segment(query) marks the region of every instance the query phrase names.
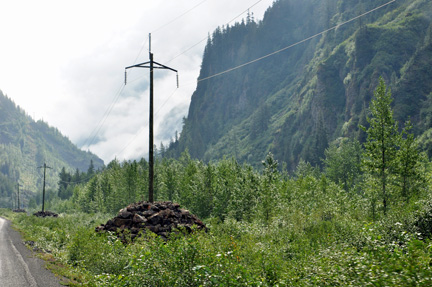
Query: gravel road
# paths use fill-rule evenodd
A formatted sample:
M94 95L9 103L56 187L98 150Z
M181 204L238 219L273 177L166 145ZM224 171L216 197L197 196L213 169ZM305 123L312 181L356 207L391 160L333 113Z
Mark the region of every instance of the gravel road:
M62 286L59 279L54 276L55 275L45 268L45 262L42 260L33 256L31 251L25 246L19 233L11 228L9 221L0 217L0 286L5 287L55 287Z

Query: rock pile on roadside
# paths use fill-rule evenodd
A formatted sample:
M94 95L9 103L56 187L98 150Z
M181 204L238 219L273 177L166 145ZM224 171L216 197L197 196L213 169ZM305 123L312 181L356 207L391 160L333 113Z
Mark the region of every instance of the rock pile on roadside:
M33 213L34 216L41 217L58 217L58 214L55 213L50 211L39 211L35 213Z
M27 211L23 209L13 209L12 211L16 213L24 213Z
M96 227L96 232L100 232L109 231L114 232L123 240L125 240L125 234L129 234L132 240L138 236L142 232L150 231L158 235L165 240L168 239L170 233L179 230L183 230L187 232L192 232L192 228L194 225L198 229L202 229L206 230L206 227L202 221L185 209L181 209L179 204L170 202L157 202L153 203L145 202L141 202L132 204L121 210L115 218L109 220L106 224Z

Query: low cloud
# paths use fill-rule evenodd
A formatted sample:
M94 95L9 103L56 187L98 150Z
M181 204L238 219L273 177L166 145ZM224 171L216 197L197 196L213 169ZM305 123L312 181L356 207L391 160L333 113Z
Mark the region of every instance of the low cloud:
M148 124L149 70L136 68L128 70L128 84L124 87L124 67L148 61L148 33L152 32L152 49L155 61L179 70L180 88L176 88L176 74L168 70L155 70L155 144L167 143L182 126L182 120L187 114L191 96L195 88L206 40L195 46L217 27L223 25L257 2L253 0L233 1L229 0L206 1L182 17L165 26L171 19L175 19L185 11L201 2L188 0L166 1L145 1L133 0L124 2L105 0L63 2L44 0L36 2L29 0L23 2L7 1L0 3L0 8L4 13L0 21L0 33L2 37L2 53L0 57L0 89L36 119L43 119L69 137L77 145L98 155L107 163L116 157L121 160L138 158L148 154ZM274 0L264 0L251 10L259 20L267 8Z

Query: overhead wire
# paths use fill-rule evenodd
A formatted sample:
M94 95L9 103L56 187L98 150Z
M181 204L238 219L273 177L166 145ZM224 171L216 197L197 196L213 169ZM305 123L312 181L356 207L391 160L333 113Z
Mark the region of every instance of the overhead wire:
M125 86L123 82L112 102L108 108L105 112L101 119L85 142L82 146L85 147L85 146L90 147L96 138L98 134L102 128L105 122L115 105L119 99L123 91Z
M340 27L352 22L358 19L376 11L385 7L397 1L398 0L392 0L377 7L343 22L336 25L323 31L306 38L295 43L273 52L263 56L242 64L223 71L207 77L198 80L194 84L217 77L236 70L246 66L257 62L265 59L301 44L324 34L330 31L335 30ZM208 0L204 0L178 17L168 23L170 24L176 20ZM124 152L127 147L131 144L142 131L144 129L140 129L138 133L134 135L133 139L121 150L120 154ZM228 24L236 19L246 12L251 8L263 1L264 0L259 0L246 10L231 20ZM169 62L182 55L203 41L202 39L201 41L194 45L175 57L168 61ZM167 98L163 105L164 106L168 101L175 93L174 92ZM100 126L97 132L93 138L93 141L102 127ZM156 31L169 24L166 24L159 27ZM106 116L102 122L102 123L106 120ZM161 106L158 111L162 108ZM208 38L206 36L205 40ZM125 87L123 85L122 89ZM109 111L113 110L111 108Z
M191 8L181 14L173 19L160 26L151 32L151 34L155 33L167 26L173 23L179 19L192 11L201 5L208 0L203 0ZM138 54L133 62L135 65L137 62L137 61L145 47L148 43L148 38L147 36L145 41L144 41Z
M94 175L89 177L78 181L65 181L59 180L58 183L74 184L77 184L82 183L88 181L90 181L96 174Z
M204 37L206 38L203 38L179 54L169 60L165 62L168 63L190 51L190 50L194 48L200 44L208 39L208 36ZM264 0L259 0L235 17L226 23L226 25L228 25L232 23L232 22L236 20L245 13L249 11L250 9L254 7L258 4Z
M187 11L166 24L165 24L161 26L157 29L154 31L157 31L178 19L194 9L200 5L207 1L208 0L204 0L197 5ZM264 0L259 0L245 10L230 20L226 25L228 25L237 19L252 8ZM168 63L189 51L204 41L207 40L207 37L201 40L187 49L170 60L165 63ZM133 137L119 153L120 156L134 140L135 141L138 136L138 135L142 133L144 129L144 127L142 127ZM176 89L165 101L155 114L157 115L158 113L166 104L175 93L178 90ZM131 81L135 81L139 79L140 78L138 78ZM141 49L140 53L143 50Z
M101 130L106 120L117 102L121 95L125 86L124 82L118 92L114 98L113 102L111 104L105 112L102 118L91 133L82 146L85 146L90 147L91 145L95 140L97 136ZM198 7L202 4L209 0L203 0L196 5L186 11L172 20L159 27L155 30L153 32L159 31L163 28L179 19ZM144 41L138 54L133 62L136 63L141 54L148 42L148 38L146 38L145 43Z
M146 46L147 46L149 38L147 36L145 41L144 41L138 54L133 62L135 65L137 62L137 61L145 47Z
M197 80L197 83L217 77L265 59L301 44L328 32L350 23L358 19L385 7L397 1L398 0L393 0L359 15L323 31L306 38L295 43L273 52L258 58L234 67L210 76ZM91 146L109 115L123 92L125 85L123 84L119 89L117 93L109 107L105 112L102 118L90 135L83 146ZM127 148L136 138L141 133L144 128L141 128L140 130L118 154L122 154ZM177 91L177 88L165 101L159 108L156 113L156 116L169 100ZM203 41L202 40L186 50L169 61L171 61L182 55ZM169 24L190 11L202 4L208 0L204 0L194 7L172 21ZM59 181L59 182L71 184L74 183L80 183L91 179L91 177L75 182L71 182ZM230 23L246 12L247 10L229 22ZM167 25L163 25L154 31L157 31ZM252 7L264 0L259 0ZM143 49L143 47L135 60L136 61ZM86 144L91 137L92 140Z
M157 28L158 29L153 30L152 34L171 24L187 14L201 5L208 0L204 0L202 1L188 10L171 20Z
M230 24L244 14L244 13L249 12L249 10L257 5L264 0L259 0L238 15L228 22L227 21L227 25Z
M295 43L273 52L266 55L250 61L234 67L215 74L201 79L196 80L198 83L233 71L254 63L262 60L277 54L301 44L326 33L356 20L369 14L385 7L397 1L398 0L392 0L380 6L368 11L348 20L338 24L330 28L318 33L299 41Z
M139 135L145 130L145 126L144 126L140 128L137 133L135 133L133 137L120 151L117 155L121 155L130 145L131 144L135 141L138 136ZM155 117L156 116L174 94L177 92L178 88L176 88L164 102L155 113Z

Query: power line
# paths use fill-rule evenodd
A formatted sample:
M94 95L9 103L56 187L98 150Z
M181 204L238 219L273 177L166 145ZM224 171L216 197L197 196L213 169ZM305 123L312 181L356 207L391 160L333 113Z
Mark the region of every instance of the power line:
M326 33L333 30L350 23L358 19L376 11L385 7L397 1L398 0L393 0L359 15L316 34L290 45L261 57L245 63L226 70L204 78L200 79L196 82L183 85L186 86L198 83L236 70L246 66L265 59L301 44ZM124 87L122 86L121 90L110 107L104 115L104 118L100 121L99 127L95 128L95 134L91 142L92 143L101 129L107 117L111 111L114 105L117 101ZM170 62L176 58L184 54L203 41L208 39L207 37L173 58L166 62ZM260 0L256 2L246 10L231 20L228 24L230 23L246 12L251 8L252 8L264 0ZM125 150L136 138L142 131L141 129L128 144L121 150L120 154L122 154ZM203 3L207 0L201 2L188 11L189 12ZM174 94L169 96L163 105L165 105L168 101ZM165 24L159 28L154 31L156 31L169 24ZM184 13L175 19L176 20L186 13ZM161 107L158 111L160 111Z
M231 20L227 23L227 25L234 21L245 13L248 12L249 12L249 10L264 0L260 0L256 2L251 6L247 8L247 9Z
M58 183L74 184L82 183L88 181L89 181L98 174L95 174L91 176L81 180L77 181L69 181L71 182L59 180Z
M137 139L138 135L140 135L145 129L145 127L144 126L139 129L139 130L126 145L122 148L118 154L119 155L121 155L130 145L131 144ZM156 112L155 115L156 116L174 94L177 92L178 88L176 88L171 94L164 102L159 108Z
M336 29L340 27L356 20L378 10L387 6L397 1L398 0L392 0L380 6L366 12L349 20L343 22L321 32L304 39L288 46L276 51L261 57L245 63L226 70L204 78L196 80L197 82L201 82L233 71L239 69L243 67L262 60L291 48L308 41L312 39L322 35L328 32Z
M200 44L208 39L208 36L204 37L206 38L203 38L193 45L174 57L168 61L165 61L168 63L181 56L189 51ZM264 0L259 0L235 17L225 24L227 25L231 24L234 21L252 8Z
M85 146L90 147L91 145L95 140L97 136L101 130L106 120L109 115L120 97L121 93L123 92L124 86L125 85L122 85L111 104L105 112L102 118L91 133L82 146ZM183 13L176 17L172 20L164 24L155 30L154 31L154 32L158 31L179 19L195 9L201 5L208 0L203 0L194 6ZM134 64L137 61L148 42L148 38L146 36L146 39L141 48L138 54L133 62Z
M119 99L123 91L125 85L123 83L122 85L118 91L112 102L104 114L99 122L91 133L82 146L85 146L90 147L91 145L94 141L102 128L105 122L115 105Z
M157 28L152 32L150 33L152 34L171 24L187 14L198 7L205 2L209 0L204 0L202 1L186 11L178 16L162 25ZM133 62L134 63L136 63L142 52L147 45L148 43L148 39L147 36L145 41L144 41L138 54Z
M122 94L124 87L123 83L122 85L108 108L105 112L102 118L90 134L82 146L90 147L96 139L102 128L109 115ZM154 32L158 31L181 18L195 9L204 3L209 0L203 0L194 6L183 13L154 30ZM252 5L247 9L237 16L231 20L226 24L229 24L258 4L264 0L259 0ZM169 61L167 63L184 54L207 39L206 37L186 50ZM135 63L141 54L144 48L148 42L148 37L142 46L138 54L133 62ZM166 100L168 101L172 95Z
M208 0L204 0L202 1L188 10L176 17L172 20L161 26L153 31L152 34L171 24L187 14L196 8L201 5Z

